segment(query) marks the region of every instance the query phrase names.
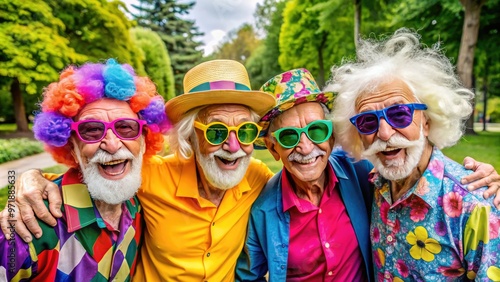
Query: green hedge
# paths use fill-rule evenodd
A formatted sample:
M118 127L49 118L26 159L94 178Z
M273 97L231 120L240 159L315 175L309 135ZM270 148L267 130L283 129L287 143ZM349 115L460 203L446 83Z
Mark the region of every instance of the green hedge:
M0 139L0 163L4 163L10 161L18 159L35 154L40 153L44 151L42 144L40 142L26 138L18 138L14 139Z

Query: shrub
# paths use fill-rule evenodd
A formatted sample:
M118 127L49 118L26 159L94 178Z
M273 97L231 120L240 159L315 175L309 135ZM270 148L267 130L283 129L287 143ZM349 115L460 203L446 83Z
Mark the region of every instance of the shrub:
M10 161L18 159L35 154L40 153L44 151L42 144L40 142L26 138L19 138L15 139L0 139L0 163L4 163Z

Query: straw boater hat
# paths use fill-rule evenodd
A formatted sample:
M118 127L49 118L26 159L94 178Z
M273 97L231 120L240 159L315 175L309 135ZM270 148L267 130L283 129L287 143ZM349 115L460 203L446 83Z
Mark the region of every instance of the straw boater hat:
M263 139L267 134L268 129L271 122L274 118L296 105L308 102L316 102L321 103L326 106L329 110L332 110L334 97L334 93L321 91L310 72L306 69L294 69L275 76L265 83L260 90L273 95L277 100L277 105L264 114L258 123L262 128L258 138L254 144L254 149L266 149Z
M249 107L261 116L276 105L275 96L265 92L251 90L248 74L244 66L240 62L229 60L212 60L198 65L187 72L184 78L184 94L180 95L169 100L166 104L167 114L172 123L177 123L186 112L197 107L202 106L216 104L241 104Z

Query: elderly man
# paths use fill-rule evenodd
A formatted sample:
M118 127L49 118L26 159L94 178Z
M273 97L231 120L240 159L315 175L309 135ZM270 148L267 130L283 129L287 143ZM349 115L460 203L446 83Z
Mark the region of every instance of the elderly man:
M328 89L339 92L333 116L339 143L356 157L366 157L376 166L371 179L375 186L375 198L372 209L371 237L375 271L378 280L396 281L500 280L500 216L491 201L484 200L481 194L466 190L458 180L471 172L444 156L439 149L455 144L462 135L463 122L472 112L471 101L473 93L461 85L449 60L441 54L437 48L422 48L417 35L404 29L398 31L386 41L378 42L364 41L358 52L358 61L333 69L333 78Z
M104 64L88 63L79 68L70 67L62 72L59 81L51 84L45 90L40 112L35 118L33 130L36 138L44 143L56 160L69 166L69 170L54 181L63 197L63 217L58 219L55 228L42 224L43 235L27 244L13 232L7 236L0 234L0 244L2 251L0 258L0 281L13 281L37 279L37 281L63 281L129 280L135 268L142 228L139 203L135 195L141 183L141 168L144 154L156 154L154 148L161 147L162 142L160 130L167 129L168 124L164 110L164 100L156 94L154 83L146 78L136 76L130 65L120 65L111 59Z
M243 65L237 62L228 60L216 60L203 63L190 70L186 75L184 81L185 94L173 98L166 104L168 118L175 123L170 145L175 154L165 157L155 156L144 160L142 171L142 186L138 193L143 209L146 226L141 254L134 281L233 281L237 257L243 247L247 224L251 206L272 174L265 164L252 158L253 144L261 131L257 123L260 116L276 105L276 99L268 93L250 90L248 75ZM48 197L56 199L58 195Z
M334 144L332 136L333 128L329 113L332 107L333 93L320 91L311 74L306 69L295 69L276 76L263 86L261 90L275 94L278 99L278 106L265 115L261 120L265 145L277 161L282 160L285 169L272 178L252 208L246 245L238 261L237 272L237 280L246 281L262 280L268 271L270 281L368 281L372 271L371 255L369 240L369 219L368 210L372 201L372 189L368 183L368 174L373 166L365 160L354 164L342 153L331 154Z

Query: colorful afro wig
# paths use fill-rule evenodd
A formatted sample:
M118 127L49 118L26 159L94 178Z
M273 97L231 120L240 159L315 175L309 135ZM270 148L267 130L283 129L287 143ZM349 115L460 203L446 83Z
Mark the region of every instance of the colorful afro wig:
M44 89L43 100L40 105L40 111L35 117L33 129L35 138L43 142L47 151L51 153L55 160L71 167L78 167L71 154L72 146L68 141L71 135L71 126L73 119L85 105L104 98L115 99L128 102L133 112L137 113L139 118L146 121L145 132L146 150L145 155L154 155L163 148L163 135L171 126L165 112L165 103L163 99L156 91L155 85L149 78L137 76L131 66L127 64L119 64L112 58L103 63L87 63L78 68L71 66L65 69L60 75L59 81L52 83Z

